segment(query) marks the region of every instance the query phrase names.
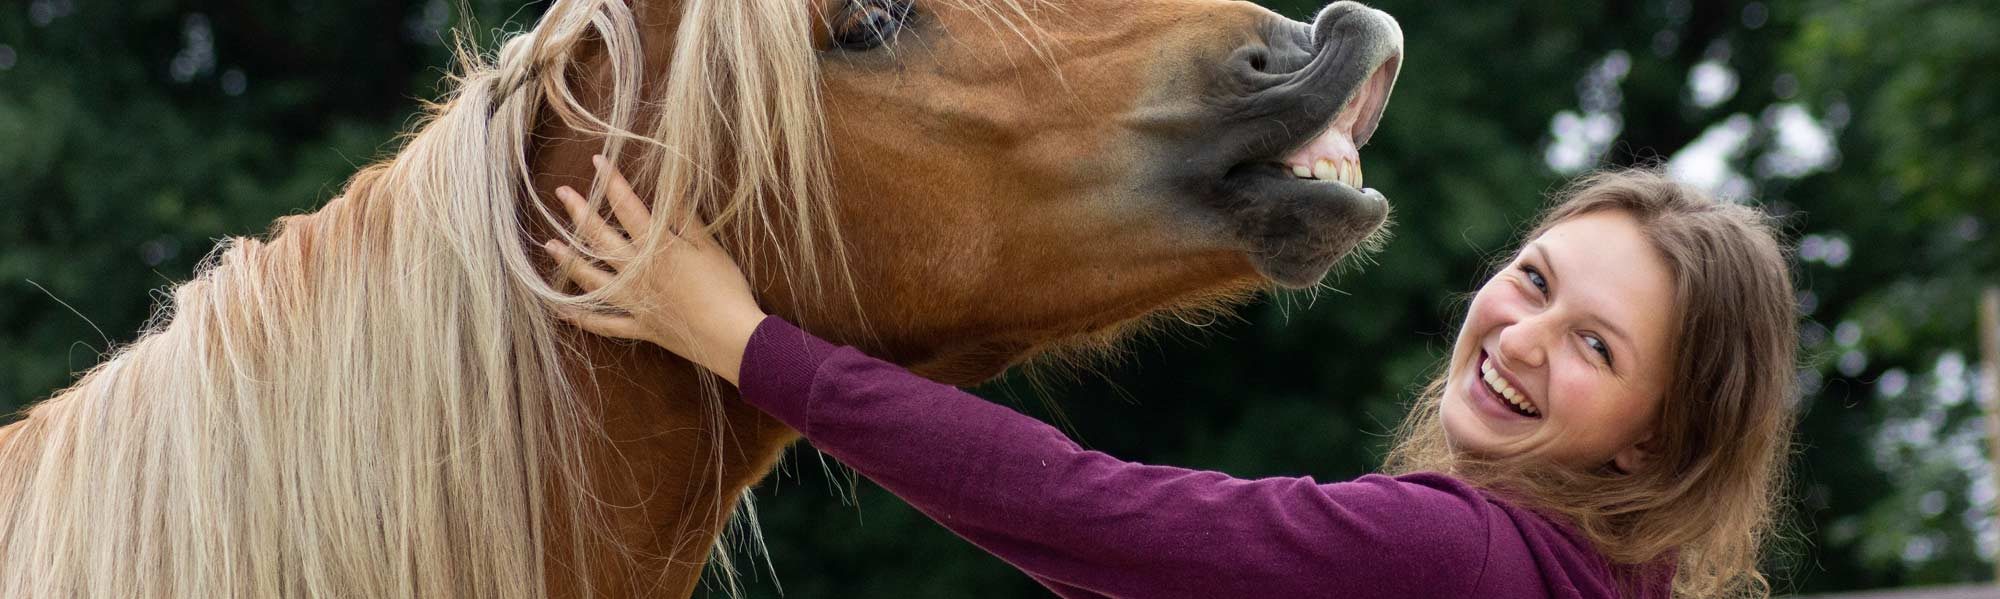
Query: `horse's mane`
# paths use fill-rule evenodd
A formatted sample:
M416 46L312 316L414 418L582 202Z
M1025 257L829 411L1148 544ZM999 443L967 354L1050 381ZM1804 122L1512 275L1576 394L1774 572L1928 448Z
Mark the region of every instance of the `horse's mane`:
M551 313L556 306L602 309L597 296L574 296L545 282L529 232L570 230L534 196L531 165L536 127L551 118L637 168L634 182L654 195L657 228L677 228L698 211L753 265L755 246L782 247L774 264L800 288L845 284L845 269L821 280L811 255L842 248L831 220L824 132L806 3L789 0L685 0L666 78L647 81L637 19L622 0L562 0L533 29L510 37L491 60L463 50L461 73L395 157L360 171L319 213L284 219L268 239L226 241L161 310L143 336L0 433L0 597L190 597L538 597L547 593L553 566L587 574L592 551L608 539L583 459L601 429L564 365L580 357Z

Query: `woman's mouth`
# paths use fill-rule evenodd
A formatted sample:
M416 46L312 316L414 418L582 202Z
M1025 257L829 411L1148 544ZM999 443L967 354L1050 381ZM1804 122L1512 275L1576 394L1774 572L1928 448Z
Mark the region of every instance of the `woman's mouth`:
M1473 394L1478 396L1485 402L1493 405L1505 413L1524 418L1535 419L1541 418L1540 408L1526 392L1520 390L1497 369L1489 355L1482 351L1479 364L1480 375L1479 380L1471 384Z

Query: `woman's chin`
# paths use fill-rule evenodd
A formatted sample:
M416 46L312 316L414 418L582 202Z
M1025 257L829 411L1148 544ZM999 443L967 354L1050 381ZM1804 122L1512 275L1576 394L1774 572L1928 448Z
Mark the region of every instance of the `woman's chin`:
M1478 412L1478 408L1468 403L1473 400L1465 393L1453 387L1442 400L1440 417L1448 443L1455 451L1476 457L1491 459L1505 457L1509 437L1494 429L1495 424Z
M1456 451L1483 457L1493 445L1492 433L1481 420L1480 416L1466 403L1463 394L1449 392L1440 405L1442 426L1450 446Z

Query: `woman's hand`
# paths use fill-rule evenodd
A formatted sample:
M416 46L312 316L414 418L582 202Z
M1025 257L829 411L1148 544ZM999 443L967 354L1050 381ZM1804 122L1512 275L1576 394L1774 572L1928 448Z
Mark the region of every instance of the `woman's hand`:
M591 312L564 312L561 317L588 331L605 336L648 341L696 363L737 384L742 356L752 332L766 315L758 308L741 268L707 232L698 216L678 234L659 245L659 254L643 262L643 270L624 274L635 279L605 299L626 315ZM606 195L623 233L590 210L584 197L565 185L557 190L591 255L603 259L599 265L556 239L545 242L545 247L558 262L558 273L589 293L605 288L616 274L633 264L653 227L650 212L633 191L624 177L601 155L592 159L608 183Z

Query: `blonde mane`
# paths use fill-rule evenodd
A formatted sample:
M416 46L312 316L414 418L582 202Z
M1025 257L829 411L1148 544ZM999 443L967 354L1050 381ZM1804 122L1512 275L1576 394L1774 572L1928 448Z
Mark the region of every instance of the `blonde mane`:
M838 255L843 246L832 223L825 143L807 3L790 0L685 0L663 79L648 81L637 17L621 0L560 0L533 29L510 37L492 59L462 51L462 74L394 158L364 169L322 211L283 220L268 240L230 239L178 289L144 335L0 433L0 597L186 597L541 597L562 574L593 572L591 550L609 539L584 458L601 435L599 416L578 397L590 385L568 374L579 356L553 308L603 309L597 295L574 296L545 282L530 234L571 230L534 195L534 131L550 117L629 165L639 187L652 193L660 229L677 228L698 212L752 264L769 263L801 289L849 286L844 268L822 277L815 250ZM756 260L757 247L781 248L774 259Z

